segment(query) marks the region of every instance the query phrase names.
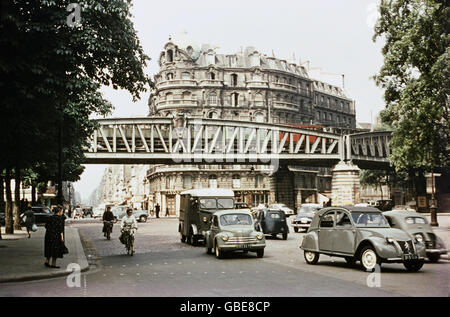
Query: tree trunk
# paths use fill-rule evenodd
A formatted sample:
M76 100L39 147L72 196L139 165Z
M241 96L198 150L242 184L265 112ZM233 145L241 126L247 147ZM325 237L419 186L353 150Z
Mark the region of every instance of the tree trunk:
M5 233L8 234L13 234L14 232L14 228L13 207L12 199L11 186L11 171L8 167L6 170L5 179L6 200L5 221Z
M33 181L31 185L32 186L31 189L32 200L31 203L32 206L36 205L36 185Z
M15 230L21 230L22 228L20 224L21 203L20 198L20 191L21 177L20 168L16 167L15 170L15 179L14 200L14 226Z

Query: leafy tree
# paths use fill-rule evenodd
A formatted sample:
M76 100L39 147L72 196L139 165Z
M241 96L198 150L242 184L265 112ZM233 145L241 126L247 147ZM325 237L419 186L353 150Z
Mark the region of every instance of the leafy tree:
M143 70L149 58L144 54L131 21L131 1L121 0L92 0L78 1L81 11L81 24L74 28L66 22L69 14L66 9L71 1L17 1L2 2L2 16L0 23L2 52L0 56L0 87L3 91L0 110L0 147L4 150L0 154L0 169L15 170L19 172L24 169L41 169L42 176L53 178L61 139L65 171L63 178L67 180L77 179L82 172L83 150L96 125L89 119L92 114L107 115L113 106L101 96L99 89L102 85L111 85L115 88L127 89L136 101L145 90L150 82Z
M379 38L385 38L385 44L382 50L384 57L384 63L379 72L375 77L376 84L384 88L385 92L386 109L381 113L382 120L393 127L393 138L391 144L392 151L391 158L393 164L397 170L421 169L430 171L434 168L450 165L450 126L449 122L450 70L450 36L448 32L450 28L450 9L448 1L430 0L382 0L379 8L380 16L375 27L374 42Z

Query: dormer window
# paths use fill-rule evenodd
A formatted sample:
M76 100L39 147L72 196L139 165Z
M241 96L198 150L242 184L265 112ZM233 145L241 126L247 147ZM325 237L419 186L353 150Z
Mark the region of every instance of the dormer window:
M174 58L173 50L169 49L168 51L167 49L167 55L166 53L167 58L167 62L173 62L173 56Z
M166 77L168 81L169 80L173 80L174 76L173 77L173 73L167 73Z
M210 76L210 80L215 80L215 73L211 72L210 71L209 78Z

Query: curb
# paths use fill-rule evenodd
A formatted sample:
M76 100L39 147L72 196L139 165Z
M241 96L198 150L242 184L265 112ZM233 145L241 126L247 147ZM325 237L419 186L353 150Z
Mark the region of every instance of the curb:
M34 281L55 278L69 275L74 272L72 270L68 271L62 271L63 268L53 271L49 271L29 274L25 273L20 276L16 277L8 277L0 278L0 284L9 283L30 281ZM73 241L70 242L70 246L69 250L72 249L77 250L73 253L77 255L76 263L80 265L80 274L89 270L89 265L82 245L80 236L77 228L73 228L75 232L74 235ZM67 243L67 244L69 248L69 243ZM42 265L43 269L44 267L43 263ZM49 268L45 269L53 270Z

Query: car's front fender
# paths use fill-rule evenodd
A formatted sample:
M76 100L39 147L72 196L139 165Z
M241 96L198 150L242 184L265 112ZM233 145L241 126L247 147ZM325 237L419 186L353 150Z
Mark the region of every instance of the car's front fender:
M313 231L314 232L310 232L303 236L302 244L301 244L300 248L304 250L317 252L319 251L318 238L317 232Z

